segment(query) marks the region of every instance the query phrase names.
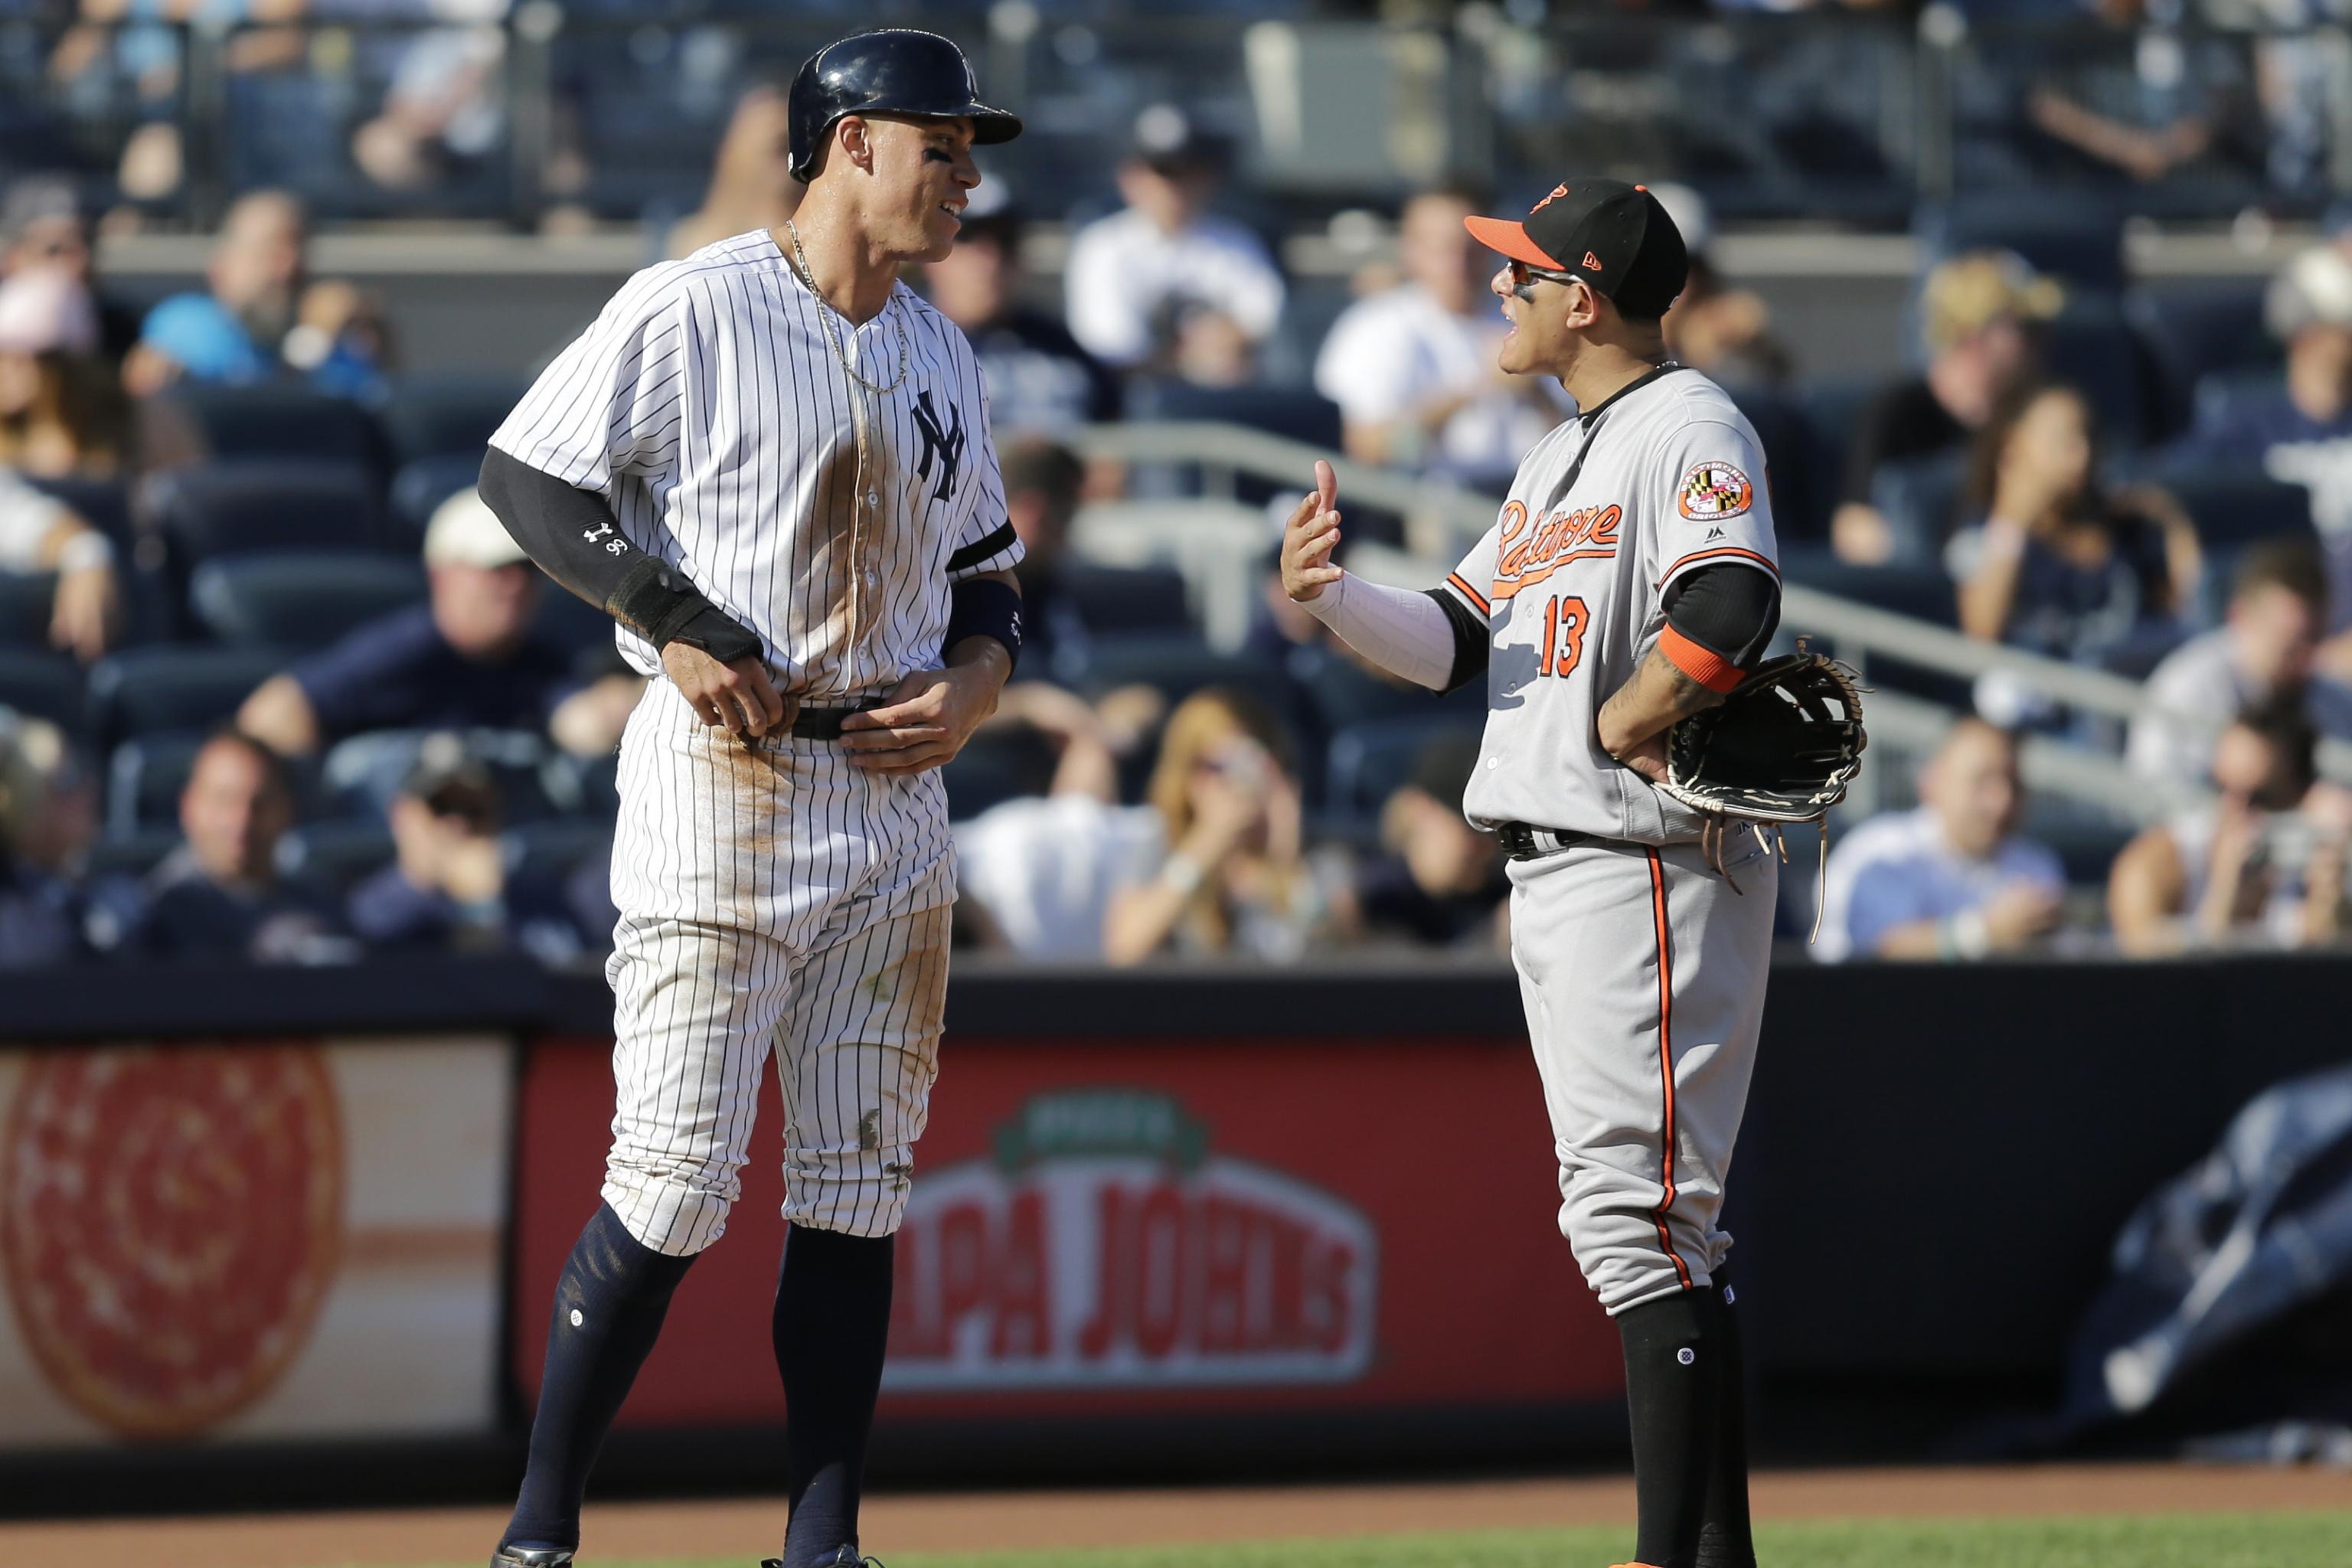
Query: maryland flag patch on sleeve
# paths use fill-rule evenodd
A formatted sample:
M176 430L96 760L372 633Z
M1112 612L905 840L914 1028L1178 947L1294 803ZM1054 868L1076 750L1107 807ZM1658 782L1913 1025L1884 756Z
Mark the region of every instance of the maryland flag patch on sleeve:
M1750 510L1755 497L1749 479L1741 469L1725 461L1702 461L1687 470L1680 485L1678 505L1681 516L1691 521L1717 521L1741 515Z

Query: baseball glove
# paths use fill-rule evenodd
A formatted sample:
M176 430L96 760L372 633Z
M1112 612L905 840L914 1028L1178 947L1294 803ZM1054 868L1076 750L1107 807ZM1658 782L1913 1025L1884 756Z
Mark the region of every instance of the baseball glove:
M1759 823L1818 822L1844 795L1866 743L1858 684L1852 669L1834 659L1809 651L1801 641L1797 652L1766 662L1748 676L1719 704L1682 720L1668 733L1668 794L1689 805L1721 816Z

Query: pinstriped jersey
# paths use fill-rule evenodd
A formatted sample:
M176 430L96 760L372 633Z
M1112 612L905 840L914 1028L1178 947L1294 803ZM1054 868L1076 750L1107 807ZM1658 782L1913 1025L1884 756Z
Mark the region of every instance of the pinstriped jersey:
M1752 427L1720 387L1697 373L1674 366L1649 376L1555 428L1522 461L1496 522L1446 580L1444 588L1489 625L1489 720L1464 807L1471 819L1487 826L1511 821L1649 844L1696 836L1699 816L1600 750L1595 723L1601 706L1630 679L1664 629L1663 592L1674 580L1702 566L1728 561L1779 574L1763 457Z
M940 666L952 581L1013 565L1024 553L1008 520L980 369L964 334L901 282L875 320L855 327L811 292L767 230L736 237L637 273L610 300L595 322L550 364L489 442L502 452L608 500L629 543L681 571L716 606L759 636L781 690L814 700L883 692L909 672ZM615 636L627 662L649 677L663 673L656 648L624 626Z

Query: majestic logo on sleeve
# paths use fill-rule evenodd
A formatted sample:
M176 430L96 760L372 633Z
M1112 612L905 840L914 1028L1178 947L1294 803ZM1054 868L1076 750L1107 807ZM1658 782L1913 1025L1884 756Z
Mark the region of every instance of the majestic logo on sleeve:
M913 415L923 447L916 468L919 478L929 480L935 458L940 464L940 473L933 499L943 501L952 499L966 440L966 433L951 404L947 423L943 427L931 402L929 389L919 391Z
M1714 521L1737 517L1750 510L1754 498L1749 479L1737 467L1720 461L1705 461L1693 466L1685 475L1680 487L1678 507L1684 519L1699 521Z

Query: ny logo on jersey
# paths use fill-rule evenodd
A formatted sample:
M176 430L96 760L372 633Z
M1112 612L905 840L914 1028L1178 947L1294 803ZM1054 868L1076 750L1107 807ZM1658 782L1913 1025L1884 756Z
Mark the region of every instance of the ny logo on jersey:
M919 478L929 479L935 457L940 460L941 470L934 499L944 501L952 498L967 436L951 405L948 423L943 429L927 390L919 391L913 415L923 446L917 468Z

